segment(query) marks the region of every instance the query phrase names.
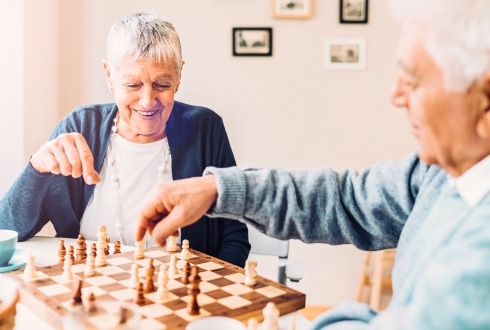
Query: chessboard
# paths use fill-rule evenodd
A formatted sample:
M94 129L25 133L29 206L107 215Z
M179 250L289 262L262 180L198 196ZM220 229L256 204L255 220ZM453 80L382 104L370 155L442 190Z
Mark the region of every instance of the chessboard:
M173 253L159 247L145 249L143 258L136 258L134 252L111 254L106 256L107 265L95 267L95 274L88 276L84 275L86 266L85 261L74 261L71 267L73 279L67 280L63 275L63 264L35 268L36 280L27 280L22 269L7 274L21 283L20 294L20 302L56 329L63 329L63 320L76 311L92 329L108 328L109 322L114 322L114 318L121 322L121 315L114 316L122 309L115 310L115 306L135 302L136 291L129 281L135 268L133 264L138 264L138 276L141 283L149 282L144 278L148 273L147 268L155 267L154 279L155 283L162 263L169 264L172 254L178 255L177 268L180 274L169 278L166 287L169 293L166 299L157 298L155 291L142 294L137 305L140 317L138 328L147 330L154 329L183 329L193 320L208 316L224 316L233 318L246 323L252 317L256 318L259 322L263 320L262 312L267 303L273 302L281 315L292 313L305 307L305 295L295 290L258 275L254 285L245 285L245 274L244 269L189 248L190 255L185 258L179 257L181 246ZM196 268L201 279L197 299L199 310L198 315L190 315L188 308L191 297L188 284L184 284L185 280L181 275L187 263ZM74 291L74 283L81 284L81 294L85 297L91 295L97 308L88 311L73 304Z

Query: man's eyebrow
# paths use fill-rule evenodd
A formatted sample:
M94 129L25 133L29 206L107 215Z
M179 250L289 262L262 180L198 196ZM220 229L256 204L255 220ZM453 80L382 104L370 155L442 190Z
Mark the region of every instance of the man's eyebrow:
M417 76L414 71L404 64L403 61L399 60L397 62L398 67L411 76L415 78L417 77Z

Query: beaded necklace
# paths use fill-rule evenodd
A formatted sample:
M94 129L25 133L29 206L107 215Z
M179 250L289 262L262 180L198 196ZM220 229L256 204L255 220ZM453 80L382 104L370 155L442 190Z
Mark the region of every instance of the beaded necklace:
M125 244L124 237L124 227L122 219L121 210L120 181L118 164L116 158L116 150L115 146L116 142L116 137L118 130L117 125L120 117L119 111L113 121L114 123L112 129L111 144L112 150L111 154L108 158L108 162L111 172L110 179L116 191L115 208L111 211L116 217L115 229L120 242L124 245ZM164 181L164 174L169 164L170 150L167 139L164 147L163 154L160 160L160 164L157 169L157 182L160 183ZM146 235L144 246L146 247Z

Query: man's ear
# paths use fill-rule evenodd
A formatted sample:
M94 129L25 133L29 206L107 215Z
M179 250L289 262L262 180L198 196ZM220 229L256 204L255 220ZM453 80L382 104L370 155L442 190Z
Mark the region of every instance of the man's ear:
M106 60L102 60L103 68L107 82L109 91L112 93L113 93L113 87L112 82L110 78L110 74L111 74L109 66Z

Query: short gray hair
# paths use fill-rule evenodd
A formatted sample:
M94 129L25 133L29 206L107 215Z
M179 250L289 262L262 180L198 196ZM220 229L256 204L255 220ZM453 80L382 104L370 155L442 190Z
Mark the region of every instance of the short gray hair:
M427 50L444 73L445 84L448 89L456 91L463 91L467 89L477 80L490 70L490 0L391 0L391 8L395 17L403 23L417 23L424 29L424 43Z
M179 37L173 25L152 12L136 12L121 18L111 27L107 40L107 61L109 66L114 68L118 65L120 61L128 58L136 61L142 59L164 63L172 62L179 74L182 67L182 52Z

